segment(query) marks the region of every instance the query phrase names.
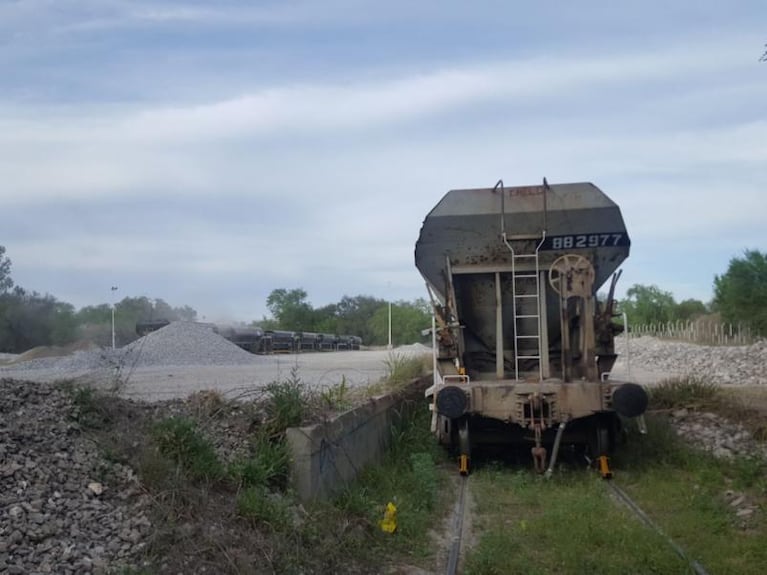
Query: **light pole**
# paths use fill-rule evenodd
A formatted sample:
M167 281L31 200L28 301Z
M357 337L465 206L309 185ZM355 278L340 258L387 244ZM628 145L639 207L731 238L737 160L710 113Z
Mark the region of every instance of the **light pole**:
M115 334L115 311L114 292L119 288L116 286L112 286L111 289L112 294L111 325L111 329L112 347L113 351L116 347Z
M387 349L392 350L392 314L391 291L391 281L387 281L387 286L388 298L387 296L388 304L388 342Z

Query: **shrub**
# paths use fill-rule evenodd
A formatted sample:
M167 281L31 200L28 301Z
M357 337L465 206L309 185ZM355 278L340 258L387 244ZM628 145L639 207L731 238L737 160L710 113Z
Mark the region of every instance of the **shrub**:
M654 387L649 387L650 407L656 409L663 409L683 407L697 407L704 403L712 400L717 396L719 389L717 385L703 379L692 377L685 377L666 380Z
M289 453L287 445L283 438L275 440L259 433L253 441L252 449L253 453L249 458L236 461L229 466L229 475L243 487L266 487L284 489L287 483L289 467Z
M384 363L387 370L386 380L390 384L394 386L404 385L421 376L425 371L425 356L408 356L394 353L390 353Z
M208 481L219 479L223 476L223 468L211 443L200 434L194 422L182 417L172 417L161 421L155 425L152 431L152 436L159 449L160 453L170 458L187 472L191 479Z
M282 434L287 428L300 425L304 420L308 407L308 395L304 385L297 376L297 372L293 369L290 379L280 382L273 382L266 386L267 400L265 405L267 416L266 427L269 433L273 435Z
M282 530L288 525L290 516L287 502L279 495L273 494L264 488L259 486L255 486L242 491L238 497L237 504L238 513L242 516L260 523L270 525L276 530Z

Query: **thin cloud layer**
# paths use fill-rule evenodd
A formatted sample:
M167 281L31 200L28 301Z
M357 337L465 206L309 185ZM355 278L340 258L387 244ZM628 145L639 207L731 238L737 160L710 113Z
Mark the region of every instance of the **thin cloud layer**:
M276 287L305 287L316 306L361 293L411 300L426 293L411 257L423 217L448 189L492 185L500 176L509 184L593 180L621 206L634 243L623 282L678 286L678 297L709 298L713 276L745 247L759 247L767 172L767 122L763 120L767 70L756 62L763 40L747 20L758 20L759 6L745 1L720 13L708 7L699 17L722 22L718 34L703 32L692 17L688 27L670 27L661 15L683 22L684 16L652 2L643 16L599 10L570 16L606 30L603 35L585 34L560 14L550 19L548 36L528 33L540 24L541 7L522 12L497 4L498 15L448 5L437 15L395 3L360 12L348 2L251 4L75 2L17 3L0 7L8 54L0 58L7 98L0 101L1 243L13 259L16 283L82 305L106 300L103 285L120 285L122 295L148 295L193 305L209 318L219 313L245 320L263 316L265 296ZM475 31L506 17L519 32L497 43ZM39 43L30 43L28 34L37 27Z

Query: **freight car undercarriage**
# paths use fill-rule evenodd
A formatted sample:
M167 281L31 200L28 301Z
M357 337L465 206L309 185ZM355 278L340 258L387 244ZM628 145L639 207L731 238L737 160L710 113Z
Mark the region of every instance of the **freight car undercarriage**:
M464 376L447 376L447 383L430 388L426 393L435 397L432 429L441 444L456 449L462 459L459 464L462 472L467 472L473 446L507 446L532 445L533 464L540 473L554 466L560 446L575 446L595 460L613 451L620 436L621 421L612 404L613 393L619 389L618 397L625 404L634 405L634 396L626 400L627 394L644 393L639 387L632 384L577 382L564 383L560 380L552 379L537 383L501 382L471 382ZM634 414L629 407L626 413ZM626 410L625 405L621 405L620 410ZM604 408L595 410L601 404Z

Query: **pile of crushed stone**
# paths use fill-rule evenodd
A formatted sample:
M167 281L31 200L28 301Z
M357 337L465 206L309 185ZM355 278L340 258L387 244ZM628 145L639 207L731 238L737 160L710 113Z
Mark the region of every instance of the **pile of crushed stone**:
M122 369L150 366L202 366L254 364L264 361L262 357L253 355L215 333L211 327L203 324L179 321L147 335L120 349L99 349L81 350L63 357L46 357L24 361L0 367L0 377L41 381L51 381L80 378L85 376L106 377Z
M117 462L106 465L95 444L81 435L80 424L68 418L74 408L71 397L62 390L46 385L0 379L0 573L58 573L62 574L105 573L109 564L135 563L143 553L151 524L148 514L150 502L130 468Z
M215 332L210 326L191 322L177 321L147 335L116 351L115 360L123 365L140 367L151 366L225 365L237 365L258 363L264 359L244 350Z
M682 408L671 412L671 423L678 434L697 447L713 454L716 458L730 459L736 456L767 458L767 445L757 442L741 423L729 421L725 418L711 412L698 412Z
M433 349L421 343L415 343L413 344L400 346L393 350L394 353L402 353L408 355L431 355Z
M693 344L684 342L664 340L649 336L633 337L629 340L630 354L626 354L626 340L622 336L616 339L616 351L620 354L616 366L625 369L626 360L630 357L631 366L666 374L670 377L679 376L691 376L701 378L716 384L762 385L767 384L767 374L764 369L767 364L767 340L761 340L751 345L741 346L713 346Z

